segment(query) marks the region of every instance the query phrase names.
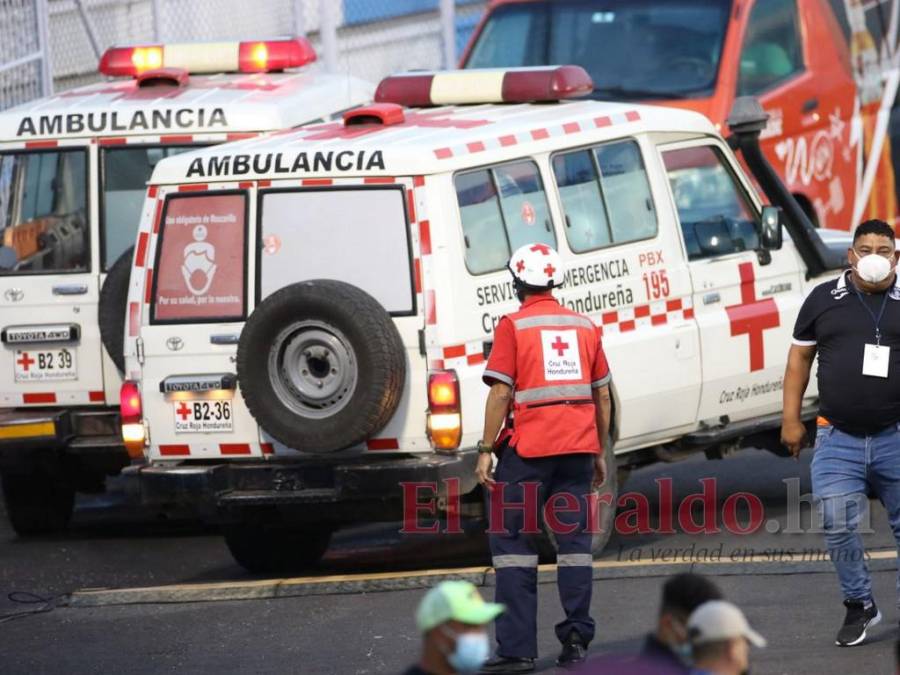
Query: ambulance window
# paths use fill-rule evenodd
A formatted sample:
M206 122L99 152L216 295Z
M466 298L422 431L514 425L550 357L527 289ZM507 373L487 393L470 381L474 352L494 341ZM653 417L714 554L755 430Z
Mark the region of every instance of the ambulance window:
M564 212L567 239L572 250L579 253L603 247L612 243L611 231L605 205L601 191L598 174L593 153L589 149L576 152L558 155L553 158L553 168L559 190Z
M245 279L246 199L244 193L224 192L211 194L169 197L164 208L153 278L151 323L165 323L236 321L245 317Z
M103 270L107 270L134 242L146 191L146 186L156 165L161 159L194 149L200 146L139 146L104 148L102 156L102 179L103 183L101 235Z
M743 190L736 181L720 152L711 146L700 146L667 151L663 155L681 226L689 259L700 259L758 249L759 244L758 229L752 206Z
M369 293L394 315L407 315L415 313L413 277L404 190L398 187L380 188L313 189L265 192L261 203L259 253L259 294L261 299L290 284L309 279L333 279L354 285Z
M751 12L740 60L738 95L755 95L763 92L803 70L802 50L796 4L796 0L757 0Z
M528 243L544 243L556 246L546 195L537 165L529 160L456 175L455 184L463 230L466 268L475 275L499 270L505 268L512 250Z
M51 152L37 151L0 154L0 275L65 273L89 271L90 267L90 254L87 203L87 159L84 150L60 150Z

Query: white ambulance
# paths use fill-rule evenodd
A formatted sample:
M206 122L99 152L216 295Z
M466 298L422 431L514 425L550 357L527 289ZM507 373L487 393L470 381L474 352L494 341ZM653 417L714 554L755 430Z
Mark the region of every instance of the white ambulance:
M49 531L65 525L71 512L74 490L102 490L105 475L117 472L130 461L120 438L117 404L121 380L125 298L134 242L147 182L157 161L184 151L331 118L335 114L370 100L374 87L358 79L317 73L306 66L317 58L309 43L300 38L236 43L157 45L111 48L101 58L100 73L119 78L72 90L0 113L0 417L0 473L10 521L20 534Z
M695 449L717 455L743 438L776 449L782 379L794 317L814 276L840 265L787 194L791 239L782 243L781 211L763 206L728 145L705 117L689 111L571 99L593 89L581 67L565 66L533 69L403 74L382 81L374 104L346 112L342 120L181 155L157 164L145 204L129 291L122 411L124 440L150 460L141 472L144 495L152 503L200 503L224 524L227 543L238 562L255 572L288 569L319 559L334 529L346 523L417 516L427 521L429 507L465 516L480 513L482 497L473 473L486 393L482 375L498 318L517 308L507 264L511 251L529 242L557 247L568 269L558 299L601 325L613 376L614 421L610 467L639 465ZM751 152L767 119L753 100L733 122ZM617 472L612 469L599 505L606 535L594 537L597 550L605 543L615 501ZM766 186L776 175L748 155Z

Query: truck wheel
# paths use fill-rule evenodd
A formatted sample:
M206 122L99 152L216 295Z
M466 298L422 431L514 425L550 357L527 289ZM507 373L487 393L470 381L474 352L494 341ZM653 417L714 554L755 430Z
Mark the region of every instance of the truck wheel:
M601 553L609 541L614 527L618 489L618 479L617 464L612 446L611 438L605 446L604 458L606 462L606 469L607 477L606 481L595 494L596 513L593 515L592 524L596 522L598 531L592 534L591 551L595 557ZM552 562L556 555L557 543L553 534L544 523L544 536L539 537L537 542L539 557L544 562Z
M291 448L318 453L332 452L362 443L382 429L397 409L406 379L406 357L404 345L390 315L374 298L359 288L334 280L314 280L294 284L283 288L263 300L249 317L241 334L237 354L238 380L247 408L263 429L276 439Z
M260 574L283 573L292 573L316 565L327 550L332 532L331 528L311 529L299 531L280 527L268 527L258 524L241 523L223 526L225 541L234 559L249 572Z
M133 245L123 253L109 269L99 295L98 312L98 322L102 342L108 354L120 373L125 373L124 343L127 306L128 288L134 252Z
M74 487L64 480L44 473L32 474L24 474L3 472L0 477L8 519L18 535L23 536L54 533L65 530L71 518L74 506Z

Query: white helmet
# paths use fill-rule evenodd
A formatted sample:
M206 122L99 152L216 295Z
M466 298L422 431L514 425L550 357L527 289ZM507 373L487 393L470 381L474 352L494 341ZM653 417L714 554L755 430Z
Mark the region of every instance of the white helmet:
M562 287L565 278L562 261L556 250L546 244L535 243L523 246L516 250L510 259L508 266L515 280L527 288L537 290Z

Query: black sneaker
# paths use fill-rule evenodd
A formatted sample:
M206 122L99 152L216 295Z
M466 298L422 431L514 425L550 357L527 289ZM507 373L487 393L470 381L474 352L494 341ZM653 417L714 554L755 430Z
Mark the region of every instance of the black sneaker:
M563 645L562 650L555 664L560 667L567 668L576 666L584 662L587 652L587 647L581 637L576 631L572 631Z
M845 647L860 645L866 638L868 628L879 623L882 616L873 600L867 609L862 600L844 600L847 611L843 625L837 635L835 644Z
M534 659L521 657L509 657L495 656L484 664L479 672L485 674L502 673L506 674L517 673L529 673L535 670Z

